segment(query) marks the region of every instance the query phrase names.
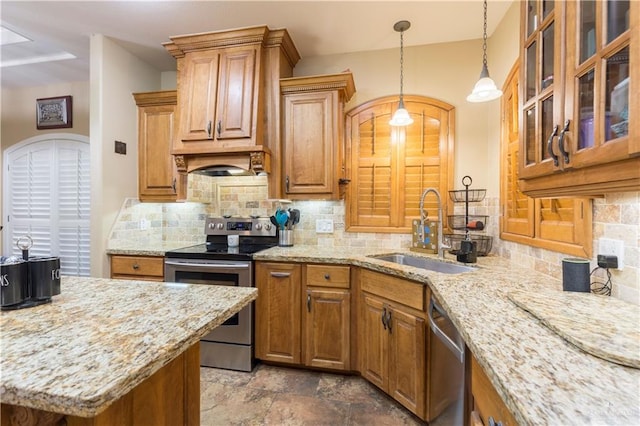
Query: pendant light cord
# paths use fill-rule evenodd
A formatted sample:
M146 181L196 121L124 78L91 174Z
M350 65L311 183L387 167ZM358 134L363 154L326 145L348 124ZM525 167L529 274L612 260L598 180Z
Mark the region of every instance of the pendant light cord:
M400 34L400 64L400 101L402 104L403 100L403 39L404 31L401 31Z
M487 0L484 0L484 16L483 37L483 66L486 67L487 65Z

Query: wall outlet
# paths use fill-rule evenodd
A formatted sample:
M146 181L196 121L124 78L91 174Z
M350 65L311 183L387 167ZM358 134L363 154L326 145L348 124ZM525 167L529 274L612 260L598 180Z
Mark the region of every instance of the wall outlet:
M620 270L624 269L624 243L622 240L618 240L606 238L600 238L599 240L598 255L603 255L616 256L617 258L618 265L617 269Z
M141 219L140 222L140 230L145 230L149 229L150 225L150 221L145 219Z
M333 233L334 231L334 227L333 220L329 219L316 219L316 233Z

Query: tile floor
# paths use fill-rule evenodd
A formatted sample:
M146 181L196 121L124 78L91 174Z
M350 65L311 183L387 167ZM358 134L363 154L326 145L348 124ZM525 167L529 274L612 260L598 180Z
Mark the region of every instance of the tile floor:
M250 373L208 368L201 368L201 426L251 425L314 425L348 426L357 425L425 425L420 420L375 387L358 376L347 376L260 364Z

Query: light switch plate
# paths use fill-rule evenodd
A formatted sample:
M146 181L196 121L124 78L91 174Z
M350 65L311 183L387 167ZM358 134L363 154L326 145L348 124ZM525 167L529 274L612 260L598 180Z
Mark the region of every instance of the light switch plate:
M316 233L333 233L334 231L334 227L333 220L329 219L316 219Z

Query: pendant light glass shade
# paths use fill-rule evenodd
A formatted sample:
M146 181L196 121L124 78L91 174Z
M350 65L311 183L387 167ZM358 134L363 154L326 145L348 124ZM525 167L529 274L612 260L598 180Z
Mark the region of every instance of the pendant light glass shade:
M497 88L494 81L490 78L487 65L487 56L486 52L487 48L487 0L484 0L484 16L483 39L483 65L479 80L475 85L471 94L466 97L467 101L477 103L490 101L498 98L502 95L502 91Z
M406 126L413 123L413 119L411 118L409 113L405 108L403 100L403 34L410 26L410 22L402 20L396 23L393 27L395 31L400 32L400 38L401 42L400 49L400 95L398 107L389 123L392 126Z
M414 120L410 116L409 112L405 109L404 104L402 99L401 99L398 107L389 123L392 126L406 126L412 124Z
M471 94L466 97L467 101L477 103L490 101L498 98L502 95L502 91L497 88L494 81L490 77L485 63L479 79L475 85Z

